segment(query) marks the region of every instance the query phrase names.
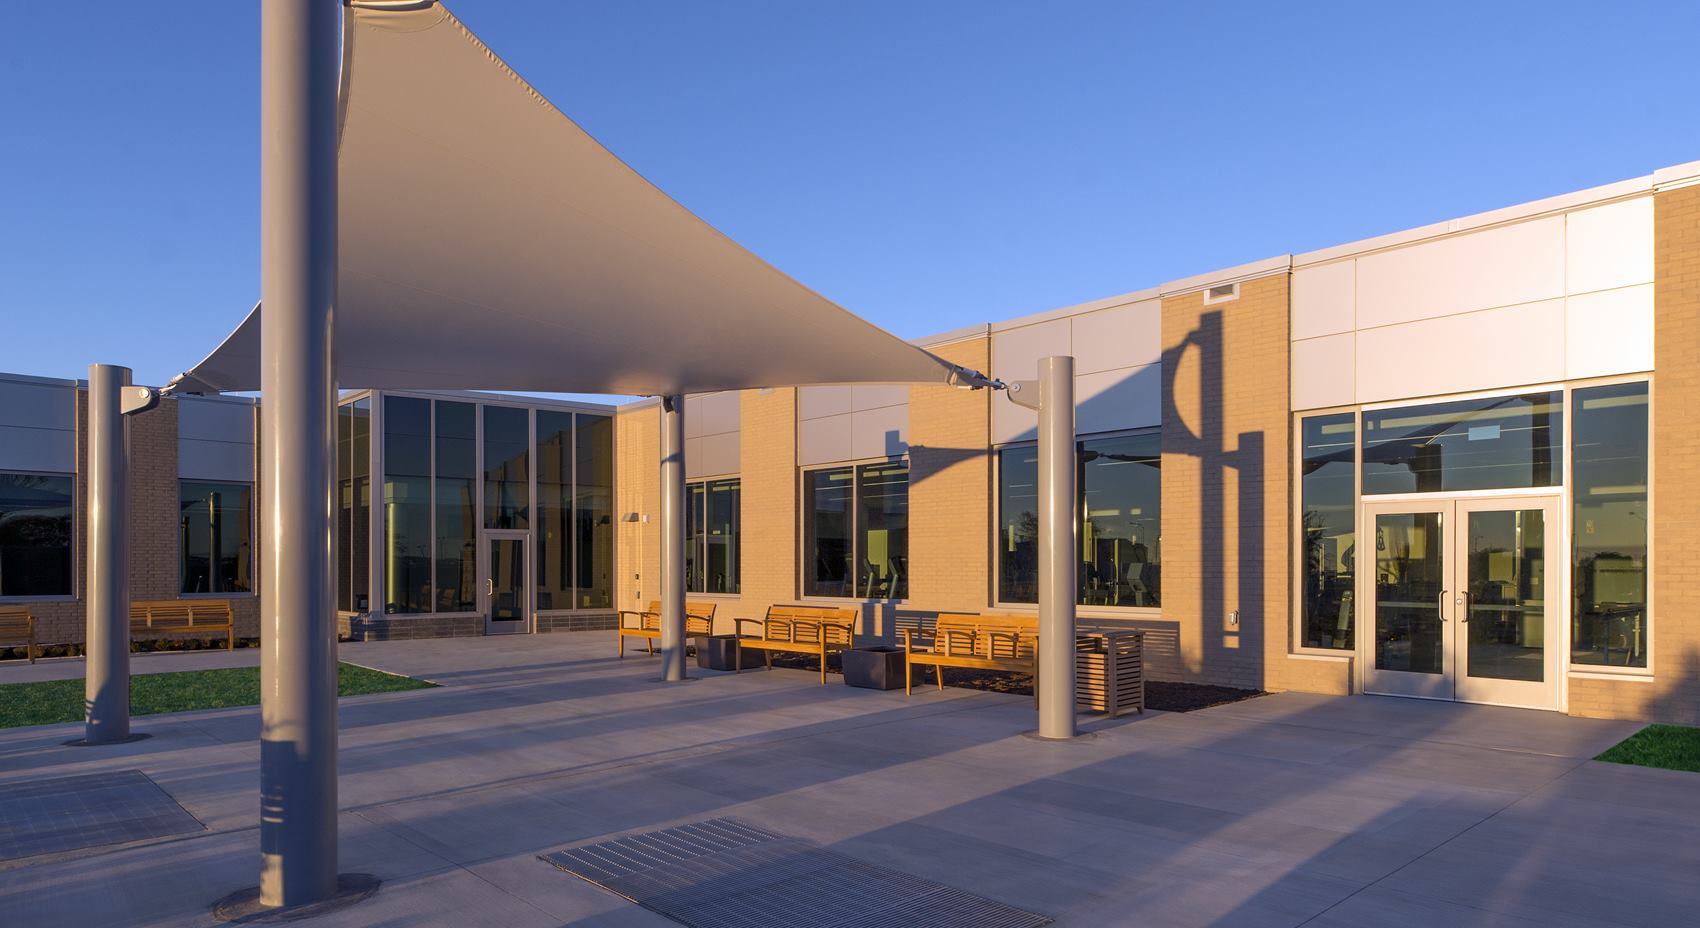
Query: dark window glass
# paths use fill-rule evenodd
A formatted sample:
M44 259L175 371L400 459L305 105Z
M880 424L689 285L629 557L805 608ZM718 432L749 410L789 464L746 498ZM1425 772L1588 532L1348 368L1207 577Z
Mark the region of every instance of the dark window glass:
M740 480L732 478L690 483L686 486L686 538L685 551L687 592L700 593L735 594L739 592L740 524Z
M1161 527L1160 434L1153 432L1080 441L1077 445L1077 489L1081 519L1077 600L1081 605L1155 607L1160 602ZM999 450L999 601L1011 603L1037 602L1037 450L1031 445Z
M706 485L700 481L686 484L685 493L685 528L684 561L687 592L698 593L704 592L706 563L704 553L706 546L706 515L705 511Z
M703 592L733 594L740 592L740 512L741 484L737 478L709 481L706 486L704 546L705 582Z
M537 609L544 610L573 608L572 518L573 476L572 413L539 409L536 413L537 483Z
M476 443L475 423L476 407L471 403L436 401L433 447L436 471L434 494L435 518L435 612L470 612L476 609L477 580Z
M419 613L431 611L432 536L431 531L431 464L430 401L416 398L389 396L384 398L384 498L387 541L385 612L393 613Z
M72 524L74 481L71 475L0 473L0 596L68 596L72 594Z
M1554 486L1562 482L1562 393L1551 391L1363 412L1363 491L1364 495Z
M853 592L851 528L854 476L854 469L848 466L804 472L804 596L849 597Z
M251 486L240 484L182 481L180 485L179 547L181 552L180 591L185 594L252 592L251 535L252 491Z
M1573 483L1572 662L1579 664L1646 667L1649 630L1647 610L1648 564L1648 388L1646 383L1630 383L1573 390Z
M1307 647L1351 650L1354 646L1353 602L1357 492L1355 487L1356 429L1351 412L1303 418L1301 426L1302 457L1300 483L1303 534L1300 644Z
M364 398L338 406L338 516L337 533L338 609L349 612L365 612L369 608L370 478L370 398Z
M610 608L613 603L614 539L613 515L614 497L614 422L612 416L576 414L576 478L575 519L578 527L576 584L579 607L584 608Z
M908 465L907 460L860 465L857 469L856 559L858 587L857 595L864 598L903 599L907 594Z
M529 452L530 436L529 413L528 409L498 406L483 406L484 434L483 438L485 503L484 523L486 528L503 529L524 529L529 527Z

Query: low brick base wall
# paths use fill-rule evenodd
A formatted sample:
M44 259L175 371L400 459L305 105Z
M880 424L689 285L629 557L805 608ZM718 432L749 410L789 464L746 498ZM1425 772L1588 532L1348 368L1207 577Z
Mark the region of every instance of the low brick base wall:
M477 615L425 615L342 615L338 617L338 636L345 640L395 640L481 636L484 632L484 618ZM536 631L542 633L608 630L617 627L617 613L566 613L537 615L535 623Z
M541 614L536 617L536 630L540 633L611 630L617 627L617 614L612 612L599 613Z

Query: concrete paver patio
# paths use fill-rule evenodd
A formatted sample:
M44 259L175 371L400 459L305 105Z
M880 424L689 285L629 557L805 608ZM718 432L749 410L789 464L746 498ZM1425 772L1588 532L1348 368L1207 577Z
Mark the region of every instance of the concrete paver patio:
M439 682L443 687L341 701L341 866L385 880L377 897L311 925L631 926L675 924L538 861L537 855L572 843L728 815L1082 926L1658 926L1693 922L1700 900L1700 777L1588 761L1638 726L1529 711L1372 697L1271 696L1196 713L1086 722L1092 737L1064 745L1028 739L1035 713L1028 699L955 689L904 694L854 690L800 671L713 674L672 686L655 683L659 661L641 655L616 662L611 632L343 645L343 659ZM0 731L0 789L26 779L132 769L144 771L208 828L201 834L0 864L0 922L27 926L211 925L210 903L257 880L257 710L246 708L138 718L150 740L100 749L63 747L79 725Z

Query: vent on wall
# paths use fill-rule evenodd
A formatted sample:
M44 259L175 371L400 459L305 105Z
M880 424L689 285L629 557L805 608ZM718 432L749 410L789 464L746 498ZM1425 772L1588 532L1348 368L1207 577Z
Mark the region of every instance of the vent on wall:
M1230 301L1239 297L1239 283L1212 286L1205 291L1204 301L1206 305Z

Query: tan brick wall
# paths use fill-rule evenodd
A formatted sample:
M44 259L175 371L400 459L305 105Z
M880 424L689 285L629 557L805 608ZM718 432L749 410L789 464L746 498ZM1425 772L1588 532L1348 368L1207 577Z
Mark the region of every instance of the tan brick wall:
M1572 715L1645 719L1688 724L1700 724L1700 567L1700 505L1692 488L1700 481L1700 433L1692 427L1693 410L1700 405L1700 185L1656 193L1654 200L1655 329L1655 379L1653 389L1652 465L1653 497L1651 580L1653 655L1653 682L1618 681L1570 677L1569 708Z
M659 404L649 404L643 407L617 412L615 422L616 469L616 553L615 609L642 609L648 601L659 596ZM626 522L625 518L630 513L649 518L647 522Z
M1206 306L1201 292L1163 299L1162 620L1142 624L1151 629L1147 653L1153 676L1261 688L1284 684L1289 606L1289 276L1283 274L1242 282L1238 299ZM1239 625L1230 624L1229 613L1238 610ZM1303 681L1307 666L1292 676Z
M792 387L767 390L746 390L740 395L741 537L741 598L724 602L717 613L717 627L720 632L732 632L735 617L759 617L771 604L796 602L799 589L797 540L798 523L797 429L798 391Z
M992 458L989 450L991 406L996 391L916 385L909 390L910 492L909 561L910 566L908 608L920 611L983 611L991 603ZM990 370L990 338L980 337L929 349L942 358L974 370Z

